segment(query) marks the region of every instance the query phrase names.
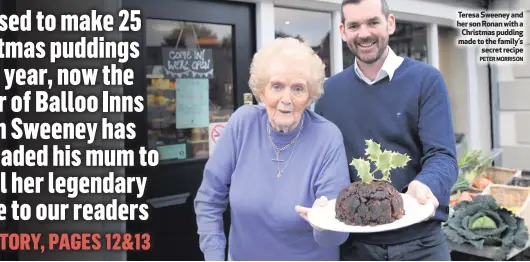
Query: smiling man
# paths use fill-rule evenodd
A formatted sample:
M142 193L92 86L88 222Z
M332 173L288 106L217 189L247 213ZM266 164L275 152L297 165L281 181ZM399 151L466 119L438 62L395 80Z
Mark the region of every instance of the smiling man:
M412 195L422 204L433 204L437 210L430 219L409 227L386 232L367 234L351 234L348 240L341 248L341 260L450 260L449 250L441 226L441 222L447 220L450 189L455 182L458 174L455 143L452 120L446 85L440 72L431 66L409 58L397 56L388 45L389 37L395 31L395 17L390 13L386 0L344 0L342 4L342 20L340 31L342 37L355 57L353 65L325 81L325 92L315 105L315 111L337 125L342 132L348 160L355 158L365 158L365 140L372 139L385 149L407 154L412 159L405 168L393 170L391 176L392 184L398 191ZM355 169L350 166L351 181L358 181Z

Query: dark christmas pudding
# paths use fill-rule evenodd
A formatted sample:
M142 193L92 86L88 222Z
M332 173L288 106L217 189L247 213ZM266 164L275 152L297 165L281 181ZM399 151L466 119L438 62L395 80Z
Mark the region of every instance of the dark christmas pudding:
M406 155L386 150L382 151L380 145L370 140L366 140L367 147L366 152L367 160L361 158L352 160L350 164L356 168L360 181L353 182L348 186L341 190L336 200L335 210L336 212L336 219L348 225L357 226L374 226L391 223L399 219L405 215L403 200L399 192L392 186L390 178L390 170L404 167L411 159ZM378 171L382 174L382 178L374 178ZM375 164L375 169L371 171L371 163Z

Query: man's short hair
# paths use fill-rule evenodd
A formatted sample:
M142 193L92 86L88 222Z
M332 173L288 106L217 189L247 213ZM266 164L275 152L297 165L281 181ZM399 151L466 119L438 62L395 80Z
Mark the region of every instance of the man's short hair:
M348 4L359 4L359 3L364 0L343 0L342 4L341 5L341 23L344 23L345 21L343 7ZM386 19L390 15L390 11L387 3L386 0L381 0L382 10L381 10L385 17Z

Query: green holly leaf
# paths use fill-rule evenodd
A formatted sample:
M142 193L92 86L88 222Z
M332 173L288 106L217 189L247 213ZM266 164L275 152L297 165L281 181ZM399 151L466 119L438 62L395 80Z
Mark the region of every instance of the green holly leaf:
M357 171L359 177L362 181L363 183L370 184L373 180L374 178L370 171L370 162L361 158L357 159L354 158L350 164L350 165L354 166Z
M366 146L365 153L368 159L367 161L361 158L356 159L354 158L350 164L356 168L359 176L363 183L370 183L375 180L382 181L386 181L390 182L390 170L396 168L403 167L411 160L406 154L402 154L387 150L382 151L380 144L377 143L371 139L365 140ZM379 171L383 174L383 178L377 179L374 177L374 173ZM371 171L371 164L375 164L376 168L373 173Z
M383 176L381 180L384 180L389 182L389 183L391 182L390 175L390 170L384 170L386 171L382 171Z
M404 154L401 154L396 152L392 152L391 155L391 168L401 168L405 166L411 160L409 156Z
M387 171L391 169L392 153L392 151L389 151L385 150L385 151L381 153L378 160L376 164L377 168L382 171Z
M374 161L378 161L379 157L382 153L380 145L375 142L371 139L369 140L365 140L367 147L365 150L365 153L369 160Z

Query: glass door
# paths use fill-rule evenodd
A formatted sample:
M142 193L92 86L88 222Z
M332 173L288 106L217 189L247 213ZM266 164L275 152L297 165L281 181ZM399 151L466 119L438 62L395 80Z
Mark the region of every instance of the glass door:
M236 107L234 99L235 95L234 89L233 30L232 25L157 19L147 19L146 26L147 61L146 66L147 89L148 129L149 147L158 149L163 164L174 163L184 163L188 161L206 160L214 149L217 135Z
M146 100L146 112L126 114L125 122L136 122L138 139L127 142L126 148L138 150L141 146L159 150L160 162L157 167L135 167L126 169L127 175L134 176L142 175L148 178L146 193L140 201L132 195L128 197L128 203L145 202L150 203L150 220L129 222L126 229L130 232L150 232L152 243L150 252L128 253L128 260L204 260L200 250L193 204L197 189L200 185L205 164L222 135L224 126L233 112L247 100L250 93L248 85L249 66L255 50L254 15L254 4L227 1L179 0L124 0L125 8L142 9L143 21L143 33L125 34L124 39L142 42L144 47L141 58L130 63L137 75L135 85L126 91L128 95L143 95ZM225 218L226 231L228 236L229 217L226 211Z

